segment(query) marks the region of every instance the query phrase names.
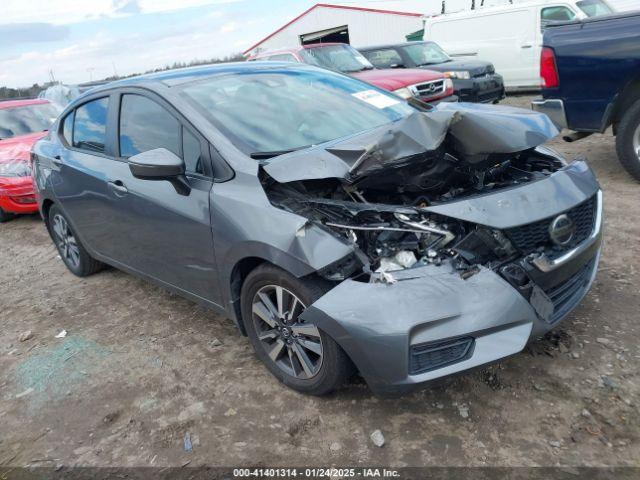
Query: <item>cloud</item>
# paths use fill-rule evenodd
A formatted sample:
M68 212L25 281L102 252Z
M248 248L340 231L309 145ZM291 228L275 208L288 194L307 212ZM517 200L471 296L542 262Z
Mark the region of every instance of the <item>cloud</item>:
M219 5L233 3L241 0L81 0L2 0L2 14L0 22L5 23L19 23L40 22L56 24L71 24L93 19L116 17L141 13L159 13L209 5Z
M238 29L238 23L234 21L232 21L222 25L219 30L220 33L229 33L234 31Z
M44 23L13 23L11 24L0 24L0 38L2 38L2 43L6 46L24 43L41 42L50 42L64 40L69 36L69 28L65 26L55 25Z
M114 13L119 14L137 14L141 12L141 10L137 0L113 0L113 9Z

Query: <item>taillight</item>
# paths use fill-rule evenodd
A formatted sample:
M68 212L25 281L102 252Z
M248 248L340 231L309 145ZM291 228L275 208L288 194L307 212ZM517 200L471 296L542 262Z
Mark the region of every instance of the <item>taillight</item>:
M542 47L540 65L541 87L544 88L555 88L559 86L559 81L557 68L554 51L548 47Z

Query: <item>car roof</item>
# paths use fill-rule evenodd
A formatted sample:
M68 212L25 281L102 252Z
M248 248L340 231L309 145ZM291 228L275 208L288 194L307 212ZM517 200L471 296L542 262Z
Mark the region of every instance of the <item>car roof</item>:
M359 51L370 51L384 49L395 48L413 44L436 43L428 40L422 41L416 41L404 42L385 44L376 45L358 48Z
M164 85L170 87L188 83L199 79L217 75L240 73L246 73L275 68L304 68L305 66L288 62L234 62L210 65L184 68L151 73L114 81L91 89L81 96L80 98L116 88L126 87L141 86L153 88L153 86Z
M45 99L23 99L21 100L16 100L0 101L0 109L8 109L34 105L46 104L51 103Z

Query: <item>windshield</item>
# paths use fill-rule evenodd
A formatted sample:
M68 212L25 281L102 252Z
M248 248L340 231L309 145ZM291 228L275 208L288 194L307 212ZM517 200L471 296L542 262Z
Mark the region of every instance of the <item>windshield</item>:
M330 69L337 70L344 73L351 73L374 68L372 64L360 53L351 46L344 44L330 45L305 49L301 50L301 54L305 59L306 63L308 63Z
M402 48L416 65L419 66L444 63L452 60L445 51L438 45L432 42L426 42L424 43L419 43L407 45Z
M606 15L613 13L613 10L605 3L601 0L581 0L576 3L579 8L589 17L594 17Z
M37 132L48 130L57 117L58 113L57 109L51 104L37 104L27 106L5 109L0 109L0 139L5 139Z
M257 155L266 152L285 152L310 146L351 135L392 122L410 114L414 109L397 97L355 79L312 67L295 67L290 69L271 68L247 73L218 76L188 84L182 90L182 95L233 142L242 150L259 158L268 158L269 155Z

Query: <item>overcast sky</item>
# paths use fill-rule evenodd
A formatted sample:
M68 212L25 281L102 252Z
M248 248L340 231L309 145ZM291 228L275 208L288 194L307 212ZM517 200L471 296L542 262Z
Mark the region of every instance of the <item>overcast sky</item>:
M175 62L224 56L242 51L317 2L310 0L0 0L2 4L0 19L0 86L21 87L48 81L52 70L56 79L68 83L76 83L103 78L117 73L121 75L140 72ZM400 0L390 1L374 0L348 1L339 0L325 3L340 3L378 8L423 12L441 4L441 0Z

